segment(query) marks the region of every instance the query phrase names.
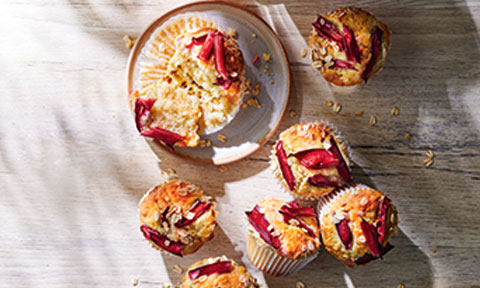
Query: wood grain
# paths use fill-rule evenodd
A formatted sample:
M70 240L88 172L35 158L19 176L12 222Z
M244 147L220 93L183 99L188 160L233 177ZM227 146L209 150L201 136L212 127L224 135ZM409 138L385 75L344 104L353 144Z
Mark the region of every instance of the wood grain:
M296 118L284 117L279 132L296 122L324 119L336 126L349 141L355 166L352 173L356 179L387 193L398 207L401 222L399 235L393 240L395 248L385 259L364 267L345 268L325 252L298 274L284 278L272 278L256 271L245 257L245 220L242 211L267 196L290 199L274 179L268 165L271 146L278 133L261 149L244 160L228 165L229 172L221 172L214 166L183 159L153 149L138 136L125 99L125 67L129 51L121 40L126 33L137 37L155 18L186 1L73 1L38 0L0 2L0 25L4 41L0 47L2 100L0 110L0 287L129 287L133 278L139 278L139 287L157 287L162 283L178 283L182 277L170 268L176 263L185 267L202 258L224 254L244 264L267 287L294 287L300 279L309 287L395 287L402 282L407 287L480 287L480 239L480 152L480 53L479 48L480 2L459 0L413 1L311 1L301 0L242 2L244 6L261 16L274 27L286 47L292 70L292 93L288 109L297 111ZM301 54L316 14L347 5L363 7L374 13L392 29L392 47L386 66L368 84L354 89L337 89L328 85ZM137 203L148 188L162 181L161 171L173 167L182 178L197 184L219 202L220 226L215 239L193 255L182 259L157 253L143 241L138 228ZM423 164L428 148L436 154L434 165L426 169ZM326 99L341 103L342 110L338 115L323 103ZM371 114L377 117L377 125L371 128L368 124ZM400 113L394 118L390 113L393 106L399 107ZM365 110L363 117L355 117L354 112ZM413 134L409 141L403 136Z

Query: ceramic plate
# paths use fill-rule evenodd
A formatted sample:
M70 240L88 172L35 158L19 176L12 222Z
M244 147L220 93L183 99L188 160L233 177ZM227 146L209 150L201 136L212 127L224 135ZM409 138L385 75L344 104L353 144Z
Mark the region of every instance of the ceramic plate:
M276 33L259 17L242 7L222 2L197 2L171 10L159 18L140 36L131 52L128 62L127 73L127 91L131 91L137 88L136 84L138 80L138 59L140 52L155 30L160 28L164 23L173 17L179 17L194 14L201 18L208 18L226 31L231 27L237 31L237 40L245 58L246 67L245 76L254 86L258 83L260 87L257 98L262 108L251 106L247 108L241 108L232 121L218 132L207 135L201 135L201 138L210 140L212 145L208 147L182 148L176 147L174 153L200 160L209 161L217 165L226 164L244 158L257 150L270 138L278 126L285 111L290 93L290 69L285 51ZM216 139L219 134L225 135L228 140L224 143ZM266 62L263 58L263 53L270 54L272 62ZM261 59L256 65L251 64L256 55ZM268 63L268 70L274 74L268 75L264 73L265 65ZM244 98L244 103L253 95L248 93ZM162 145L156 141L154 145Z

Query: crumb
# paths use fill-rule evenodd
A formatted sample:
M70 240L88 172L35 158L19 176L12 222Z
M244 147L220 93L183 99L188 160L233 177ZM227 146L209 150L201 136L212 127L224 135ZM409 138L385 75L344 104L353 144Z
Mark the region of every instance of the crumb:
M370 126L375 126L377 122L376 116L372 115L370 119L370 123L369 121Z
M271 61L271 54L263 53L263 55L262 55L264 60L268 62Z
M270 80L270 84L274 84L274 80L272 80L274 79Z
M257 35L254 33L252 33L252 38L257 38Z
M230 27L229 27L227 31L227 35L233 38L236 38L237 37L237 33L236 30Z
M406 138L407 140L411 138L413 136L409 133L408 132L405 136L405 140Z
M295 110L290 110L289 113L290 117L293 118L297 116L295 115L297 115Z
M242 103L241 107L245 109L246 108L248 108L248 104L246 103Z
M306 48L302 48L301 53L302 58L304 58L306 56L307 52Z
M325 101L325 105L330 107L334 105L334 102L330 100L326 100L328 101Z
M228 171L228 167L223 165L219 167L219 169L221 172L225 172Z
M360 117L364 114L364 113L363 109L362 111L359 111L355 113L355 116Z
M132 38L128 35L125 35L123 38L123 39L125 43L126 48L131 49L134 45L136 41L136 40Z
M137 286L138 284L138 279L137 278L133 278L132 280L132 284L133 286Z
M219 134L218 136L217 134L217 139L222 142L224 143L227 142L227 137L225 135L221 134Z

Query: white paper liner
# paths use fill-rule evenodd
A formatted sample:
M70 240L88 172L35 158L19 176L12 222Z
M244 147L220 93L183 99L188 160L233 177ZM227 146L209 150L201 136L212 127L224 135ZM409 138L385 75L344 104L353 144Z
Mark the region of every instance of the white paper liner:
M309 263L317 257L318 253L305 257L293 260L279 255L271 246L264 244L262 240L258 239L250 232L248 232L247 239L247 255L252 264L261 271L275 277L286 276L297 272L304 268Z

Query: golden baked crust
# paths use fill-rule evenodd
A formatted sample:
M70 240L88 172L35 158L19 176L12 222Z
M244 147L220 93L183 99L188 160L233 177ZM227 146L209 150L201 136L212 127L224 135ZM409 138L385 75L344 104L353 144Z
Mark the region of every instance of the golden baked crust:
M272 165L276 175L285 186L288 191L296 197L307 200L316 199L333 191L336 187L324 187L312 185L308 180L312 176L320 174L338 182L340 187L346 184L346 183L339 174L337 167L317 169L310 169L305 166L295 157L291 156L292 154L313 149L323 149L328 150L331 146L331 140L335 141L340 152L347 166L350 167L350 160L348 156L347 145L345 141L339 136L327 124L319 122L313 123L302 123L296 124L287 129L280 134L278 142L281 142L288 158L288 164L292 171L296 183L294 189L290 189L288 184L281 170L277 155L277 145L274 146L272 153Z
M181 287L184 288L209 288L218 287L241 288L255 288L260 287L255 278L251 276L245 268L223 255L222 257L210 258L196 262L189 267L183 279ZM232 261L232 267L230 273L214 274L207 276L205 275L193 281L189 278L188 272L199 267L221 261Z
M165 71L157 82L144 88L133 91L130 96L130 102L134 111L137 98L147 99L152 98L157 99L142 130L148 130L155 127L167 130L180 135L183 139L173 144L177 146L197 147L200 140L199 135L209 132L214 132L226 125L234 116L238 110L244 96L244 73L245 67L243 55L236 40L227 35L223 34L223 53L227 74L234 79L228 87L217 84L219 75L215 67L213 51L207 63L197 58L202 46L193 43L195 39L210 33L221 33L218 29L208 27L198 29L194 32L184 32L175 39L175 49L172 55L158 57L168 58L168 63L165 67Z
M323 15L324 19L330 21L337 30L343 32L343 25L345 25L353 31L359 50L360 59L359 63L352 61L347 61L345 52L340 49L337 43L324 38L318 34L314 27L310 33L309 46L311 50L312 63L313 67L320 71L326 80L338 86L350 86L362 83L369 79L363 79L362 75L367 67L369 62L372 57L372 32L377 26L383 33L378 57L368 78L370 78L383 67L390 45L390 32L387 26L376 19L374 15L366 11L359 8L349 7L338 9ZM335 59L345 61L352 65L357 70L349 69L331 69Z
M182 180L172 180L149 190L141 201L139 211L140 223L153 229L172 240L179 242L185 245L181 252L182 256L193 253L201 247L206 242L212 239L214 235L214 230L217 224L216 219L215 202L209 197L204 195L200 189L194 185ZM202 201L211 204L209 208L198 218L192 223L183 227L176 227L175 224L184 217L191 218L189 210L197 201ZM161 248L157 245L149 240L155 248ZM162 214L164 211L168 211L165 216L165 220Z
M356 185L336 192L320 200L318 204L318 209L322 238L324 244L327 251L347 266L354 266L355 261L366 254L371 254L370 250L368 246L360 223L364 220L375 226L379 223L378 215L379 211L379 205L386 196L380 192L364 185ZM385 234L382 246L386 246L393 235L395 235L398 223L397 211L394 205L391 203L387 211ZM348 250L343 243L337 231L336 225L343 219L347 219L349 228L353 237L352 247Z
M318 250L321 245L319 234L320 232L317 217L307 217L303 216L298 218L312 230L315 237L313 237L303 228L299 225L298 221L291 219L289 224L285 223L284 217L280 212L280 208L288 203L276 199L268 198L258 203L260 210L272 227L274 232L273 233L279 237L280 242L280 246L275 252L282 256L294 260L303 257L308 257L318 252ZM248 228L248 233L254 235L258 242L265 243L259 236L256 230L249 223Z

